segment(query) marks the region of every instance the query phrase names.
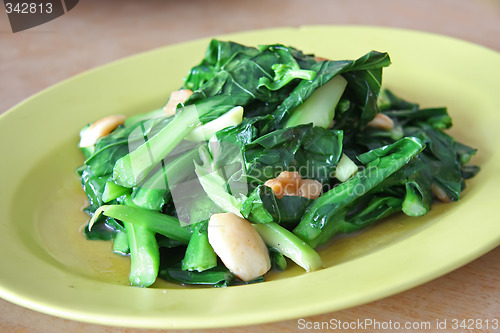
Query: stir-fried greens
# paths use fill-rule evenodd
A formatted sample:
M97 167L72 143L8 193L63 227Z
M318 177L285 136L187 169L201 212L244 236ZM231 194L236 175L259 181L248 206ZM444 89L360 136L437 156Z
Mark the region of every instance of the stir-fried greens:
M325 60L279 44L250 47L232 42L212 40L201 63L191 69L179 90L172 93L161 109L127 118L120 116L107 117L82 128L80 146L86 161L77 171L89 202L86 212L92 217L84 233L88 239L112 240L114 253L131 256L130 284L147 288L159 278L184 284L201 284L221 286L262 281L269 269L285 270L289 260L309 271L319 269L324 265L315 248L328 242L336 235L356 231L395 213L417 216L427 214L434 201L459 201L466 180L477 174L479 167L467 165L476 150L455 140L444 132L453 124L445 108L422 108L381 88L383 68L390 64L389 54L372 51L356 60Z

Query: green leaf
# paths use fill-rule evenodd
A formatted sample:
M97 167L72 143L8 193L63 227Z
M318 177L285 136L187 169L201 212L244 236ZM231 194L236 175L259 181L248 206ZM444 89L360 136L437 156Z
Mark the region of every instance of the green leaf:
M267 49L272 51L278 53L281 59L285 63L278 63L271 66L271 67L274 72L274 78L270 79L269 77L261 77L258 83L258 87L264 86L268 89L274 91L282 88L293 80L296 79L309 80L313 80L317 74L315 71L306 69L301 69L300 66L293 56L289 48L285 47L286 46L276 44L268 46ZM265 48L261 47L261 51Z
M329 181L341 156L343 132L334 130L328 130L308 124L295 127L277 130L264 135L244 146L243 151L246 165L247 175L256 185L261 184L268 179L274 178L282 171L298 171L303 178L314 179L322 183Z
M330 222L335 220L340 212L345 208L374 188L391 175L404 166L421 151L424 147L418 138L403 138L392 145L387 147L383 147L376 150L365 153L358 158L362 163L366 163L366 169L357 173L356 175L345 182L340 184L322 195L309 207L299 225L294 229L294 233L309 244L314 247L318 245L319 237L322 232Z
M390 59L387 53L382 53L373 51L356 60L325 61L317 63L310 68L319 74L311 81L301 81L297 87L282 102L273 113L274 121L265 128L266 133L274 127L278 128L283 126L292 114L294 110L311 96L315 90L322 86L340 73L345 79L348 72L361 71L368 71L370 72L362 77L366 83L359 84L362 90L358 95L365 94L373 95L375 102L381 82L381 68L388 66L390 63ZM349 89L350 82L355 82L355 77L349 77L347 88ZM366 103L362 102L362 108L366 108ZM366 85L368 85L370 90L368 91ZM358 77L364 74L357 74ZM368 115L363 118L369 118ZM366 80L368 76L369 81Z
M256 188L243 203L241 211L242 214L245 218L254 223L264 223L275 222L288 228L294 227L300 220L304 214L307 208L314 200L299 196L284 196L280 199L276 198L273 192L269 187L261 185Z

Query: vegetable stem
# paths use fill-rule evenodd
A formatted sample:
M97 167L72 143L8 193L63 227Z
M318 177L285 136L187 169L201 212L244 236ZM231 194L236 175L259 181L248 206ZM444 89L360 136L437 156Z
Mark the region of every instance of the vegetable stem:
M127 236L126 231L118 230L117 231L113 239L113 252L121 255L125 255L129 253L130 249Z
M418 138L407 137L402 139L391 145L373 150L360 156L371 161L366 165L366 169L360 172L345 182L340 184L322 195L309 207L301 221L293 231L298 236L309 244L314 247L318 245L317 239L329 223L336 218L336 216L343 208L352 203L358 198L364 195L378 184L408 163L412 158L422 151L424 147Z
M193 128L193 126L199 123L196 107L192 106L188 106L180 110L175 116L175 118L156 134L133 151L119 159L116 163L113 170L113 178L118 185L131 188L137 185L146 178L156 165L172 151L184 138Z
M132 197L133 202L138 206L152 210L159 211L165 203L165 197L170 190L171 187L177 184L194 172L194 165L193 161L197 160L198 156L198 147L183 154L165 165L162 165L161 169L151 176L139 187L133 192Z
M100 207L94 214L89 224L89 229L91 229L94 222L97 218L99 214L114 218L121 221L141 226L146 227L152 231L156 232L174 240L176 240L184 244L188 243L191 237L191 231L187 228L181 226L181 222L177 219L171 216L157 212L142 208L123 205L106 205Z
M311 96L295 109L286 123L285 127L294 127L299 125L311 123L315 126L326 128L330 126L335 115L335 109L347 85L347 81L340 75L336 75L328 82L314 91Z
M315 250L291 232L277 224L273 222L260 224L254 224L255 228L264 241L269 247L277 249L281 253L309 272L315 270L322 268L323 264L320 256Z
M139 287L147 287L153 284L157 278L159 267L159 262L160 258L158 245L155 237L155 233L142 226L132 224L127 222L123 222L125 227L130 248L131 264L129 278L131 285Z
M221 174L220 170L210 170L215 165L209 152L205 146L201 146L200 149L200 154L205 161L206 162L202 165L195 164L195 171L198 177L199 182L210 199L226 212L231 212L242 218L240 210L242 206L242 202L229 193L227 182ZM207 165L211 162L211 165Z
M116 184L112 181L107 181L105 185L104 190L102 194L102 202L106 203L118 198L119 197L126 194L130 194L131 193L131 189Z
M182 261L182 269L190 271L197 270L195 271L201 272L217 266L217 256L214 251L209 242L207 230L208 220L207 220L196 223L193 227L194 230L185 253L185 257Z
M339 161L336 167L335 173L335 177L342 182L344 182L349 179L352 175L356 173L358 169L358 167L347 155L343 154Z
M236 106L221 116L207 123L195 128L191 132L187 134L186 139L192 141L207 141L217 132L225 128L239 124L243 119L243 115L244 109L240 106Z

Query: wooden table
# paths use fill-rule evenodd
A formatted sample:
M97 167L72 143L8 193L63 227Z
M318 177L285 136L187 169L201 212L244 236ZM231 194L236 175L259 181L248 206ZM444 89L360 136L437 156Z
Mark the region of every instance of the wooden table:
M231 32L274 27L325 24L379 25L428 31L460 38L500 51L500 0L421 0L417 1L387 0L357 0L353 1L331 0L305 1L301 0L205 1L109 1L87 0L81 2L66 15L36 28L14 34L10 30L5 12L0 13L0 113L33 94L53 84L86 70L135 53L196 38ZM435 322L448 320L448 327L452 319L500 319L500 248L496 248L484 256L457 270L426 284L388 298L346 310L306 318L301 322L294 320L262 325L214 330L222 332L288 332L303 331L302 324L335 320L346 322L368 319L384 322L410 322L417 325L431 322L434 328L424 331L438 331ZM147 332L125 328L115 328L80 323L35 312L0 299L0 332ZM351 331L368 332L372 329L362 327ZM473 332L487 331L478 329Z

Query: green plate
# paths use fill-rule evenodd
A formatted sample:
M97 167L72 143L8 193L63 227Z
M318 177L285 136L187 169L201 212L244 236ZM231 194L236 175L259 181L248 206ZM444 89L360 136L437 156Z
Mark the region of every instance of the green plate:
M438 204L427 216L419 218L396 216L358 234L339 238L320 252L326 264L326 269L307 274L294 265L285 273L271 275L265 283L217 289L179 287L162 281L147 290L127 286L127 259L111 254L109 242L85 240L80 232L88 217L80 211L86 201L73 170L83 161L77 148L79 130L87 123L107 115L121 113L130 115L151 110L163 105L170 91L178 88L189 68L199 62L208 43L207 39L167 47L124 59L80 75L50 88L28 99L0 117L1 186L0 191L0 296L19 305L56 316L98 324L151 328L203 328L255 324L308 316L351 307L392 295L424 283L462 266L500 244L500 223L496 210L500 193L500 152L497 145L500 140L498 103L500 55L494 51L462 41L426 33L373 27L314 26L299 28L287 28L240 33L218 37L248 44L284 43L331 59L356 58L373 49L390 53L393 63L385 72L384 85L400 95L425 106L447 106L454 120L452 135L480 150L473 162L481 166L482 171L469 182L462 200L452 204Z

